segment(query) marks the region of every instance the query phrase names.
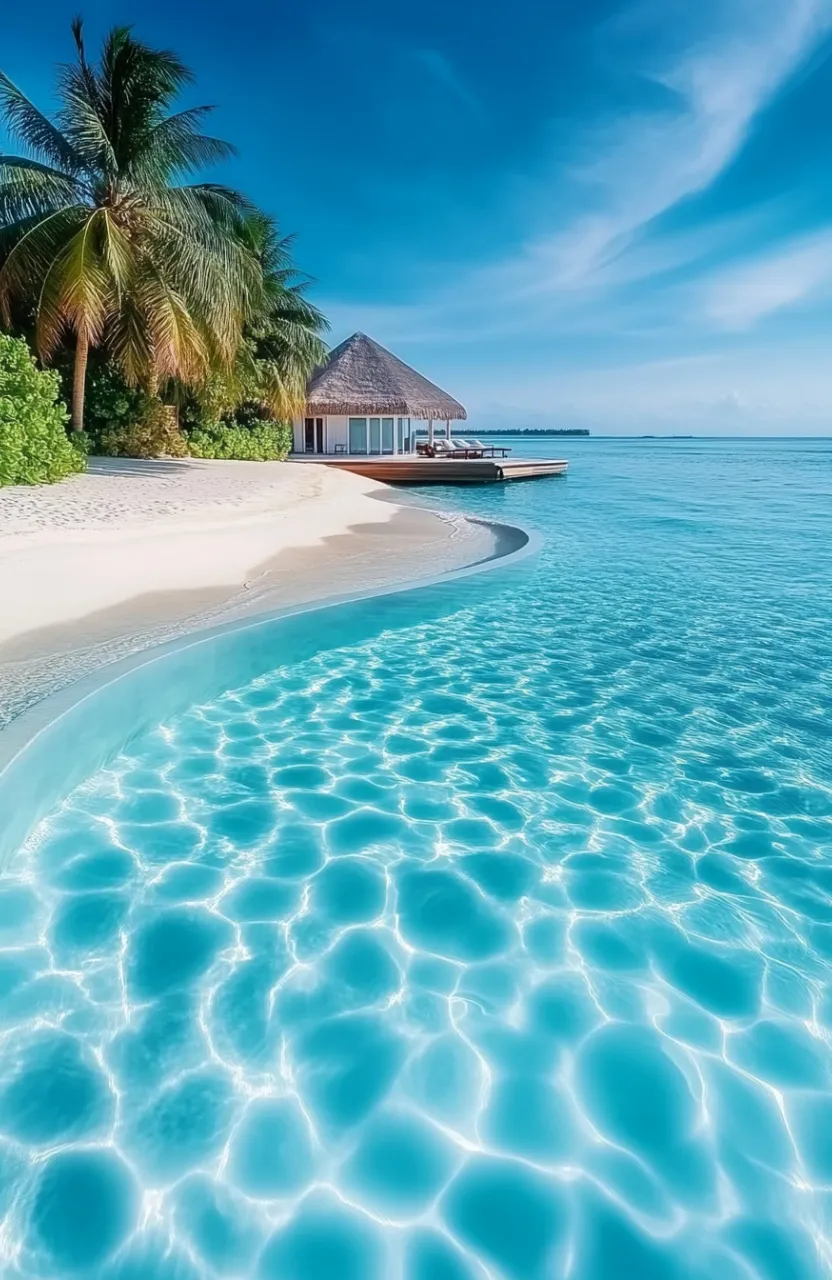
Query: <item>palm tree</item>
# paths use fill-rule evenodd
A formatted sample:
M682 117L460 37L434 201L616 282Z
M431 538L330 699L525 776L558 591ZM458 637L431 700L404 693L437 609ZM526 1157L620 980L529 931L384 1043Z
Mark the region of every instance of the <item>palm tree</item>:
M244 382L250 387L249 399L258 401L276 418L285 420L303 412L309 375L326 359L327 348L322 336L330 328L324 316L305 296L310 283L298 275L292 256L293 237L280 237L272 219L262 213L249 218L249 233L263 272L264 287L260 305L249 318L239 361Z
M280 237L274 219L260 211L251 213L246 220L247 242L261 265L263 289L244 326L243 338L232 367L213 371L202 386L186 388L171 384L171 397L185 403L195 401L210 414L224 416L256 409L257 415L285 421L303 413L309 376L326 359L327 347L322 335L330 328L321 311L305 296L311 282L299 275L292 256L292 236Z
M87 61L80 19L72 23L77 61L59 70L57 85L60 108L53 122L0 71L0 109L9 131L27 155L0 155L0 305L7 324L14 301L33 302L36 343L40 357L47 361L69 334L75 337L72 419L75 430L83 429L85 376L89 348L104 343L129 383L157 387L162 378L175 377L188 384L203 380L210 369L234 366L246 317L262 307L263 271L248 228L251 208L239 194L220 184L184 182L196 172L234 154L231 145L200 132L210 107L170 110L192 75L173 53L151 49L134 38L128 28L115 28L105 37L98 66Z

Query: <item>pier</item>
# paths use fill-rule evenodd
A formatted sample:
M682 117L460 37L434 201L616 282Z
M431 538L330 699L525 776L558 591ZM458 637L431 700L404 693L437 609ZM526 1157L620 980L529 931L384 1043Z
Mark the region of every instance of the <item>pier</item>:
M300 463L310 462L340 468L391 485L454 485L499 483L565 476L568 466L567 460L519 458L428 458L415 455L375 456L339 456L307 454L303 455L291 455L289 461Z

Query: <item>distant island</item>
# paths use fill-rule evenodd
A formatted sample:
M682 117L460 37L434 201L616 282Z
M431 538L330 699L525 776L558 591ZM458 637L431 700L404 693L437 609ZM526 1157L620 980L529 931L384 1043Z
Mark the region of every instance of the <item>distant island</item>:
M586 437L591 435L590 430L585 428L551 429L519 428L507 428L503 429L479 429L472 433L478 437L502 436L531 436L537 438L568 436L572 437L579 436ZM417 428L414 434L419 435L427 435L427 431L423 428Z
M590 435L590 430L585 428L544 429L526 428L507 428L505 429L484 429L477 432L478 436L527 436L540 437L581 436L585 437Z

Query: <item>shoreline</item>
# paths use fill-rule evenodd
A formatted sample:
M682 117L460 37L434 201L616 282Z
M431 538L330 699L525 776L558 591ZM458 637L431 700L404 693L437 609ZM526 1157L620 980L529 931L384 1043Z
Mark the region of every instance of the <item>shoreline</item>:
M32 704L103 665L183 635L275 609L314 603L330 596L403 583L451 571L490 557L496 549L494 531L471 520L396 501L392 490L373 481L313 464L95 459L87 473L53 487L0 489L0 594L7 604L0 622L0 725L8 723Z
M445 573L272 611L257 611L206 629L191 630L103 664L33 702L7 725L0 725L0 808L5 804L11 819L0 829L0 867L24 844L39 820L58 805L72 789L121 750L152 723L274 670L276 653L282 666L290 666L326 650L363 642L414 621L440 618L470 604L479 604L503 582L540 549L540 538L516 526L491 524L495 552L484 559Z

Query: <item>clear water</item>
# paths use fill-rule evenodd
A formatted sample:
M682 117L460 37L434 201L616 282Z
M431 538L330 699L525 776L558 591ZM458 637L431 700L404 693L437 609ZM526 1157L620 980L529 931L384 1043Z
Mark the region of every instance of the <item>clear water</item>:
M428 497L545 532L538 574L495 601L281 670L161 726L72 796L0 881L0 1243L4 1277L102 1276L114 1280L182 1280L211 1275L277 1280L753 1280L805 1280L830 1274L832 1086L832 447L826 442L560 442L573 467L567 480Z

